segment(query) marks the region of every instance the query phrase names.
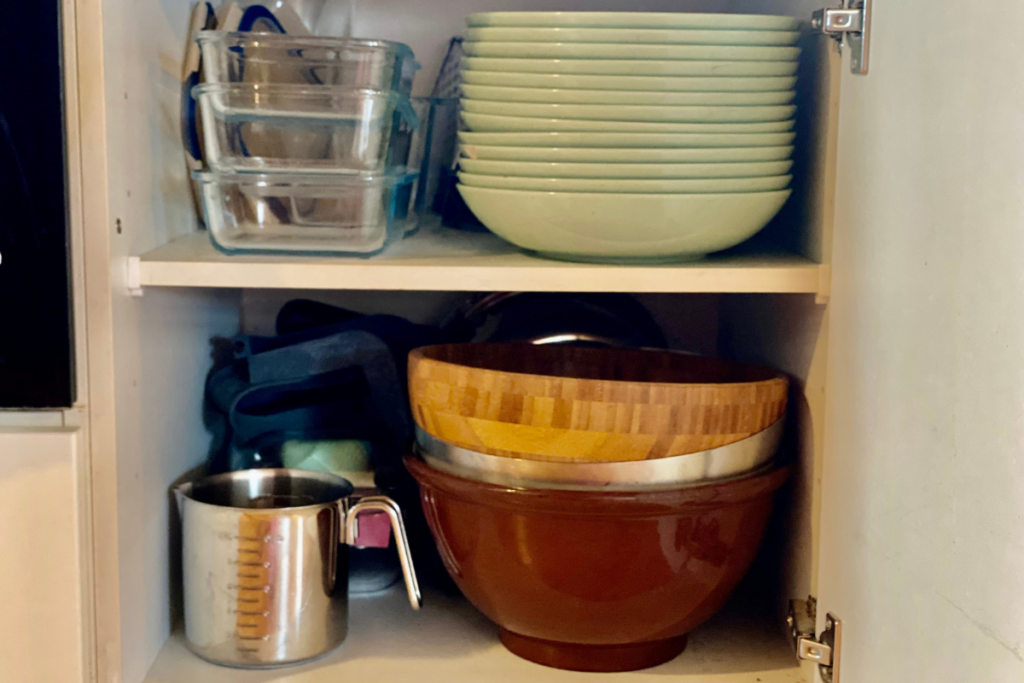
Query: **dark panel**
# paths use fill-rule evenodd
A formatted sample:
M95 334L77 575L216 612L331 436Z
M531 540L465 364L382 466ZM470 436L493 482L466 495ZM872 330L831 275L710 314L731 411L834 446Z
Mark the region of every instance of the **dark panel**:
M5 19L0 24L0 80L0 298L0 407L67 407L74 402L68 260L68 246L59 6L55 1L5 2Z

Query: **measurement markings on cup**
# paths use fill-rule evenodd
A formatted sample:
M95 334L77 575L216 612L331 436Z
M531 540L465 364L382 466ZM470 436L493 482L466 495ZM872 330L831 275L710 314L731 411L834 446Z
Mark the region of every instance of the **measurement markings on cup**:
M239 641L238 650L245 652L257 652L260 643L269 639L270 576L273 541L278 540L271 534L272 528L271 521L256 515L243 515L239 521L236 584L229 588L237 590L236 607L236 635Z

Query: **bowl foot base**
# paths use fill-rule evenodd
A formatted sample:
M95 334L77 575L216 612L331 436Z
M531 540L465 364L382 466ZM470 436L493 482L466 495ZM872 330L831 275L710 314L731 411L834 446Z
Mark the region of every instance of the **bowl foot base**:
M685 650L687 642L687 635L662 640L620 645L588 645L544 640L521 635L502 629L500 633L500 640L507 649L518 656L538 664L565 670L592 672L624 672L648 668L670 661Z
M702 261L707 257L707 253L660 256L603 256L566 254L555 252L524 250L528 253L539 257L553 260L570 262L615 265L666 265L688 263Z

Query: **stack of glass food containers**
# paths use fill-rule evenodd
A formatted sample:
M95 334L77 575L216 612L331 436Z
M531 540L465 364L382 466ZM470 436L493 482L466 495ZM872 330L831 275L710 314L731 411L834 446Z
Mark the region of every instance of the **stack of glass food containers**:
M409 100L413 77L419 67L409 47L395 42L264 33L204 31L198 33L206 82L195 87L208 170L197 172L207 224L214 245L227 252L286 252L372 255L416 227L416 214L413 208L418 173L409 172L414 135L420 124Z

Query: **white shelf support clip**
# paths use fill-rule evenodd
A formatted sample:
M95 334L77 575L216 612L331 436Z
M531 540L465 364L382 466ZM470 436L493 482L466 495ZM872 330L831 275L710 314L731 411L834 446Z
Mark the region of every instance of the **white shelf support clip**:
M141 282L141 262L139 256L129 256L126 265L126 282L129 295L133 297L142 297L144 293Z
M830 302L831 288L831 265L822 263L819 267L819 279L818 290L815 296L815 303L821 305L826 305Z

